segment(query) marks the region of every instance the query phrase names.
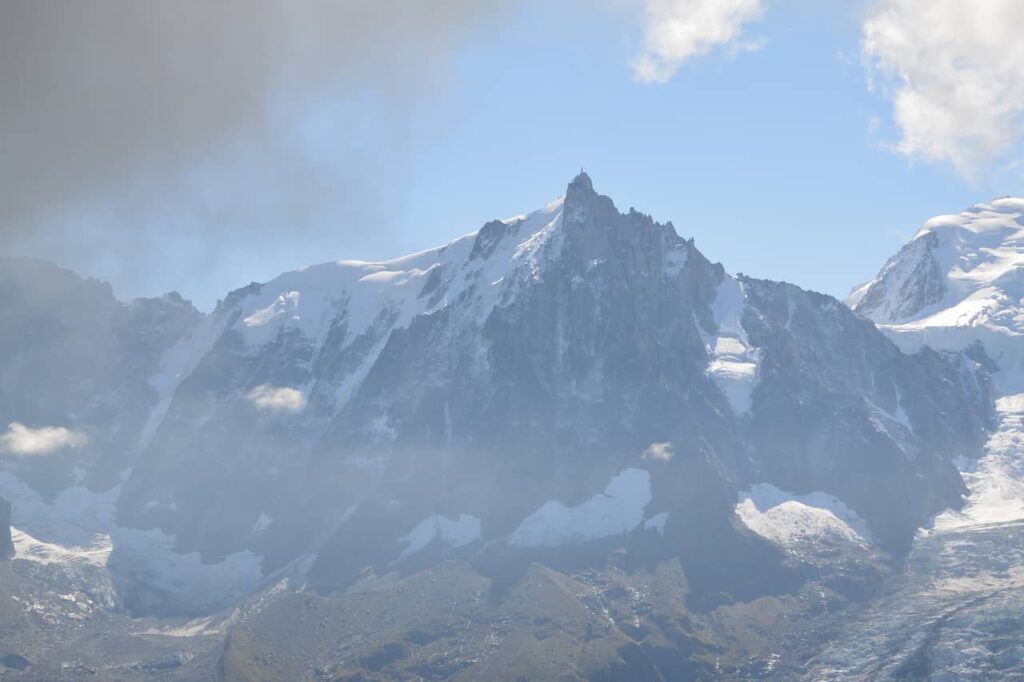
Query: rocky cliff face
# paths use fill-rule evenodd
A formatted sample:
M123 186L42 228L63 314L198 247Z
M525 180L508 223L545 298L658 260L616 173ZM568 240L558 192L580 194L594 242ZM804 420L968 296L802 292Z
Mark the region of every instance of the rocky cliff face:
M49 497L78 482L103 490L118 483L120 473L134 462L141 433L157 400L157 390L149 383L161 364L163 353L200 321L200 313L175 293L156 299L140 299L127 304L116 301L109 284L80 278L73 273L44 262L19 259L0 259L0 356L0 429L13 422L26 427L26 438L40 429L59 428L76 435L75 447L59 449L38 448L9 462L23 478Z
M496 580L521 574L532 560L558 567L597 565L617 551L640 563L679 558L695 600L720 601L790 588L801 579L788 541L808 528L801 520L781 534L766 532L760 490L792 497L790 506L832 537L899 555L929 516L960 503L963 483L952 460L975 455L990 421L990 388L983 358L926 349L909 355L836 300L789 285L731 276L672 228L633 210L623 214L581 174L562 198L529 215L494 222L439 249L381 263L342 261L305 268L234 292L206 317L175 297L120 305L102 285L69 280L52 300L14 304L25 325L71 325L37 333L46 343L30 349L14 331L5 344L26 359L6 368L2 400L26 423L67 424L90 435L90 448L44 460L64 474L47 479L51 497L80 479L86 490L108 490L94 528L113 537L110 565L129 571L121 589L145 595L128 604L142 610L210 608L212 595L241 595L259 585L260 576L291 575L327 591L339 589L366 572L413 571L456 557ZM64 350L45 345L76 334L87 342L89 357L62 355L32 401L17 398L34 377L10 369L43 364ZM190 573L148 586L159 570L127 543L160 541L165 564ZM15 521L32 492L8 482L16 490ZM204 599L188 602L191 584L202 584ZM27 293L13 291L5 300L25 301Z
M991 427L992 390L982 367L968 355L944 354L926 347L911 355L903 354L871 324L857 318L836 300L785 284L745 281L749 313L744 318L751 342L763 349L762 377L745 431L756 455L754 480L767 481L783 489L802 492L820 489L838 497L865 519L880 544L897 554L906 550L916 528L924 524L936 510L959 505L964 486L952 461L960 455L978 452L987 428ZM957 386L955 391L944 391L939 386Z
M10 522L11 518L11 507L10 503L2 498L0 498L0 559L8 559L15 555L15 550L12 539Z

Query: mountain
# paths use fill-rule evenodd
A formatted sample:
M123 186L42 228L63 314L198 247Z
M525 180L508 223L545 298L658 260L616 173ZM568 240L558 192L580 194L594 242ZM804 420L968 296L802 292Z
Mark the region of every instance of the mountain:
M879 324L902 346L911 350L926 344L935 348L961 349L980 342L999 367L997 375L1000 392L1009 394L1024 391L1024 355L1021 351L1021 339L1024 334L1024 199L1004 197L987 204L979 204L958 215L940 216L926 222L911 241L889 260L876 278L856 289L848 302L855 311Z
M848 301L854 311L876 322L882 331L909 353L921 347L969 351L989 367L994 385L999 426L987 444L985 457L976 465L965 463L965 474L972 487L971 503L965 513L967 518L997 520L1024 518L1024 489L1021 485L1024 469L1018 454L1024 441L1020 426L1024 412L1024 199L1007 197L977 205L958 215L940 216L927 221L909 243L888 261L876 278L855 290Z
M1024 557L1018 549L1024 545L1024 303L1024 199L1004 197L957 214L928 219L909 243L890 259L874 279L853 291L848 303L859 314L877 322L881 330L908 353L924 347L967 352L990 369L998 421L978 459L957 462L969 489L964 508L939 513L916 539L901 575L886 589L883 599L869 603L840 630L834 642L809 667L808 679L928 678L939 675L959 679L1019 679L1024 673L1024 655L1019 648L1019 613L1024 600Z
M171 357L186 370L119 498L119 516L128 526L155 526L175 537L178 551L198 551L208 563L247 553L260 556L265 574L312 554L309 580L325 588L341 587L371 565L380 570L409 561L420 548L461 556L550 553L646 527L654 545L680 554L696 576L722 574L723 553L757 556L754 542L732 519L738 489L763 482L797 494L823 490L863 517L884 548L899 552L929 515L958 502L962 487L951 461L974 450L980 442L987 403L984 372L976 362L926 351L908 357L835 300L786 285L730 277L672 229L634 211L622 214L581 175L569 185L565 197L528 216L495 222L440 249L385 263L339 262L306 268L233 293ZM609 497L630 501L602 511L602 522L589 522L590 507Z
M61 442L45 457L9 452L0 475L0 494L11 501L15 557L73 569L99 604L109 583L115 608L138 617L198 617L243 609L222 623L225 651L178 662L181 667L215 664L222 678L277 679L308 675L415 674L513 677L522 660L579 667L581 679L669 679L749 666L749 658L770 656L767 618L820 617L823 600L864 600L909 552L918 529L943 510L961 508L967 488L956 464L977 458L993 426L993 355L974 345L902 348L868 318L872 313L932 305L951 288L929 262L895 266L886 289L900 292L896 304L872 284L851 310L835 299L788 284L730 275L667 225L634 210L622 213L581 173L559 199L528 215L493 222L440 248L386 262L337 261L305 268L232 292L206 316L175 295L121 304L105 286L37 262L11 261L0 279L0 310L9 360L0 376L0 402L11 414L8 441ZM451 615L426 595L430 587L473 597ZM332 649L339 640L365 643L342 657ZM300 633L309 650L293 649L288 634ZM351 623L353 612L388 626ZM462 634L466 618L490 624Z
M149 383L161 364L164 353L198 324L202 315L174 292L158 299L140 299L127 304L117 301L109 285L95 280L84 280L71 272L42 261L4 258L0 272L2 324L0 330L0 411L6 424L58 426L80 436L80 446L62 451L46 453L47 457L21 457L13 460L17 474L47 498L74 484L105 487L132 463L142 429L155 403L156 389Z

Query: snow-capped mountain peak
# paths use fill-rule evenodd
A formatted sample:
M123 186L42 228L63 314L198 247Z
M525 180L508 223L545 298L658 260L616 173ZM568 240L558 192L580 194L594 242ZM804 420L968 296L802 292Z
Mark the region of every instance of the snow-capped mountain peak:
M248 345L257 346L267 342L284 328L295 329L311 339L323 339L341 316L350 338L356 338L381 319L383 311L394 320L389 323L393 328L405 326L415 316L440 307L474 289L483 313L499 301L501 292L513 284L519 270L535 270L540 264L540 258L558 227L564 200L563 196L527 215L494 221L445 245L400 258L384 261L341 260L297 269L256 287L250 294L238 299L240 306L235 329L243 335Z
M1006 305L1019 306L1024 292L1024 198L1004 197L987 204L978 204L960 214L940 216L928 220L906 246L886 264L877 277L854 291L848 302L855 310L879 323L890 324L916 323L929 326L944 326L989 323L1015 331L1024 330L1024 319L1019 315L997 315L997 309L1006 310Z
M1024 332L1024 198L1003 197L986 204L978 204L959 214L935 217L925 222L913 239L888 261L876 278L855 290L848 300L849 305L858 313L885 327L903 348L912 350L924 344L951 350L962 349L980 340L990 356L1006 371L1021 363ZM1014 384L1024 387L1024 373L1005 371L1000 375L1005 383L1015 377Z
M795 509L813 532L841 526L814 504L833 499L861 517L880 547L903 552L915 530L936 512L958 502L961 488L952 459L971 454L986 425L988 377L974 360L928 352L905 356L874 327L831 298L784 284L731 276L667 224L632 209L623 213L582 173L567 186L564 196L531 213L492 222L443 246L380 262L340 260L302 268L230 293L214 313L194 320L175 300L157 302L142 328L157 341L123 383L93 382L104 395L122 395L133 410L124 424L103 421L106 411L80 412L88 401L55 382L53 391L74 397L58 413L49 393L31 402L26 379L4 397L13 421L69 426L90 434L99 463L77 476L69 459L67 479L116 493L116 506L96 529L114 539L113 557L131 555L117 540L137 537L123 528L153 530L172 554L200 559L214 585L251 583L255 561L266 577L302 564L310 583L330 590L349 583L371 566L382 570L454 555L486 567L529 559L533 551L572 552L571 546L594 543L600 553L622 542L650 544L648 551L680 558L697 592L734 592L718 568L730 556L744 555L750 567L780 559L737 520L735 502L742 486L770 484L804 505ZM148 608L201 609L208 600L146 580L146 565L130 571L131 588ZM123 326L97 328L94 346L119 350L141 322L131 316ZM45 543L45 524L22 517L16 504L14 525ZM35 275L10 271L12 292ZM30 304L24 314L45 317L47 308ZM107 308L118 309L109 292L97 292ZM878 491L874 475L899 483Z

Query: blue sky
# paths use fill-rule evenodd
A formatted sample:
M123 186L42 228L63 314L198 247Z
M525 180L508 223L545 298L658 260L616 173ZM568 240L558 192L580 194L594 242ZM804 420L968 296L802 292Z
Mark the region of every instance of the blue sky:
M450 93L427 115L449 118L449 130L418 149L413 165L414 189L404 214L403 245L407 251L440 242L489 218L514 214L543 203L583 165L600 191L613 197L621 209L633 205L660 220L672 220L680 234L693 237L707 257L723 262L730 271L792 282L842 297L853 285L871 277L926 218L1020 190L1020 174L993 171L974 183L962 179L949 165L910 160L888 148L899 136L891 122L890 101L868 91L859 53L858 7L853 3L777 3L749 31L764 43L756 52L718 53L688 63L665 85L640 84L633 79L628 63L636 36L624 33L621 15L579 12L574 6L531 6L503 21L500 33L487 32L460 52Z
M959 31L964 5L907 0L813 2L806 0L627 0L601 2L524 0L474 18L445 38L445 48L422 69L381 67L313 88L277 87L266 101L268 123L254 133L243 130L212 140L207 151L174 172L146 172L60 210L55 229L28 241L24 251L54 258L84 273L110 278L122 297L177 289L207 309L228 290L305 264L343 258L383 259L442 244L492 219L527 212L560 194L581 165L622 210L632 206L667 222L731 272L782 280L842 297L856 284L871 277L926 218L1021 190L1018 131L1023 94L1011 70L982 64L966 75L953 64L933 68L936 46L915 35L918 9L936 7L929 34L967 55L1008 44L998 35L967 35L961 45L941 32ZM737 35L675 62L665 83L640 83L631 65L650 37L654 5L687 21L696 6L718 3L757 7L759 17L736 23ZM945 91L991 67L991 95L1017 105L982 116L959 100L945 101ZM908 37L871 48L884 66L865 70L866 20L877 15L887 20L882 37L904 30ZM934 121L977 121L975 137L935 133ZM925 104L894 116L894 103L908 78L920 86L911 101ZM121 228L126 222L150 227L127 252ZM73 236L88 235L93 252L68 248ZM373 45L402 61L403 45L393 42ZM989 140L984 130L1005 125L1001 138ZM409 57L415 63L422 44L410 42ZM993 0L1015 16L1020 6ZM294 169L280 158L300 158Z

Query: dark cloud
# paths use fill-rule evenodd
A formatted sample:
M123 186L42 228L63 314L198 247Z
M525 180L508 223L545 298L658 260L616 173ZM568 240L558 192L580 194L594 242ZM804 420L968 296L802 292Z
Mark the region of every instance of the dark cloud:
M8 0L0 5L0 223L5 252L33 251L136 283L170 267L168 259L180 250L182 277L205 277L229 248L250 249L279 230L325 230L330 223L353 240L382 238L380 202L401 183L414 101L438 88L446 58L464 30L501 3L476 0L104 0L69 2L55 0Z

